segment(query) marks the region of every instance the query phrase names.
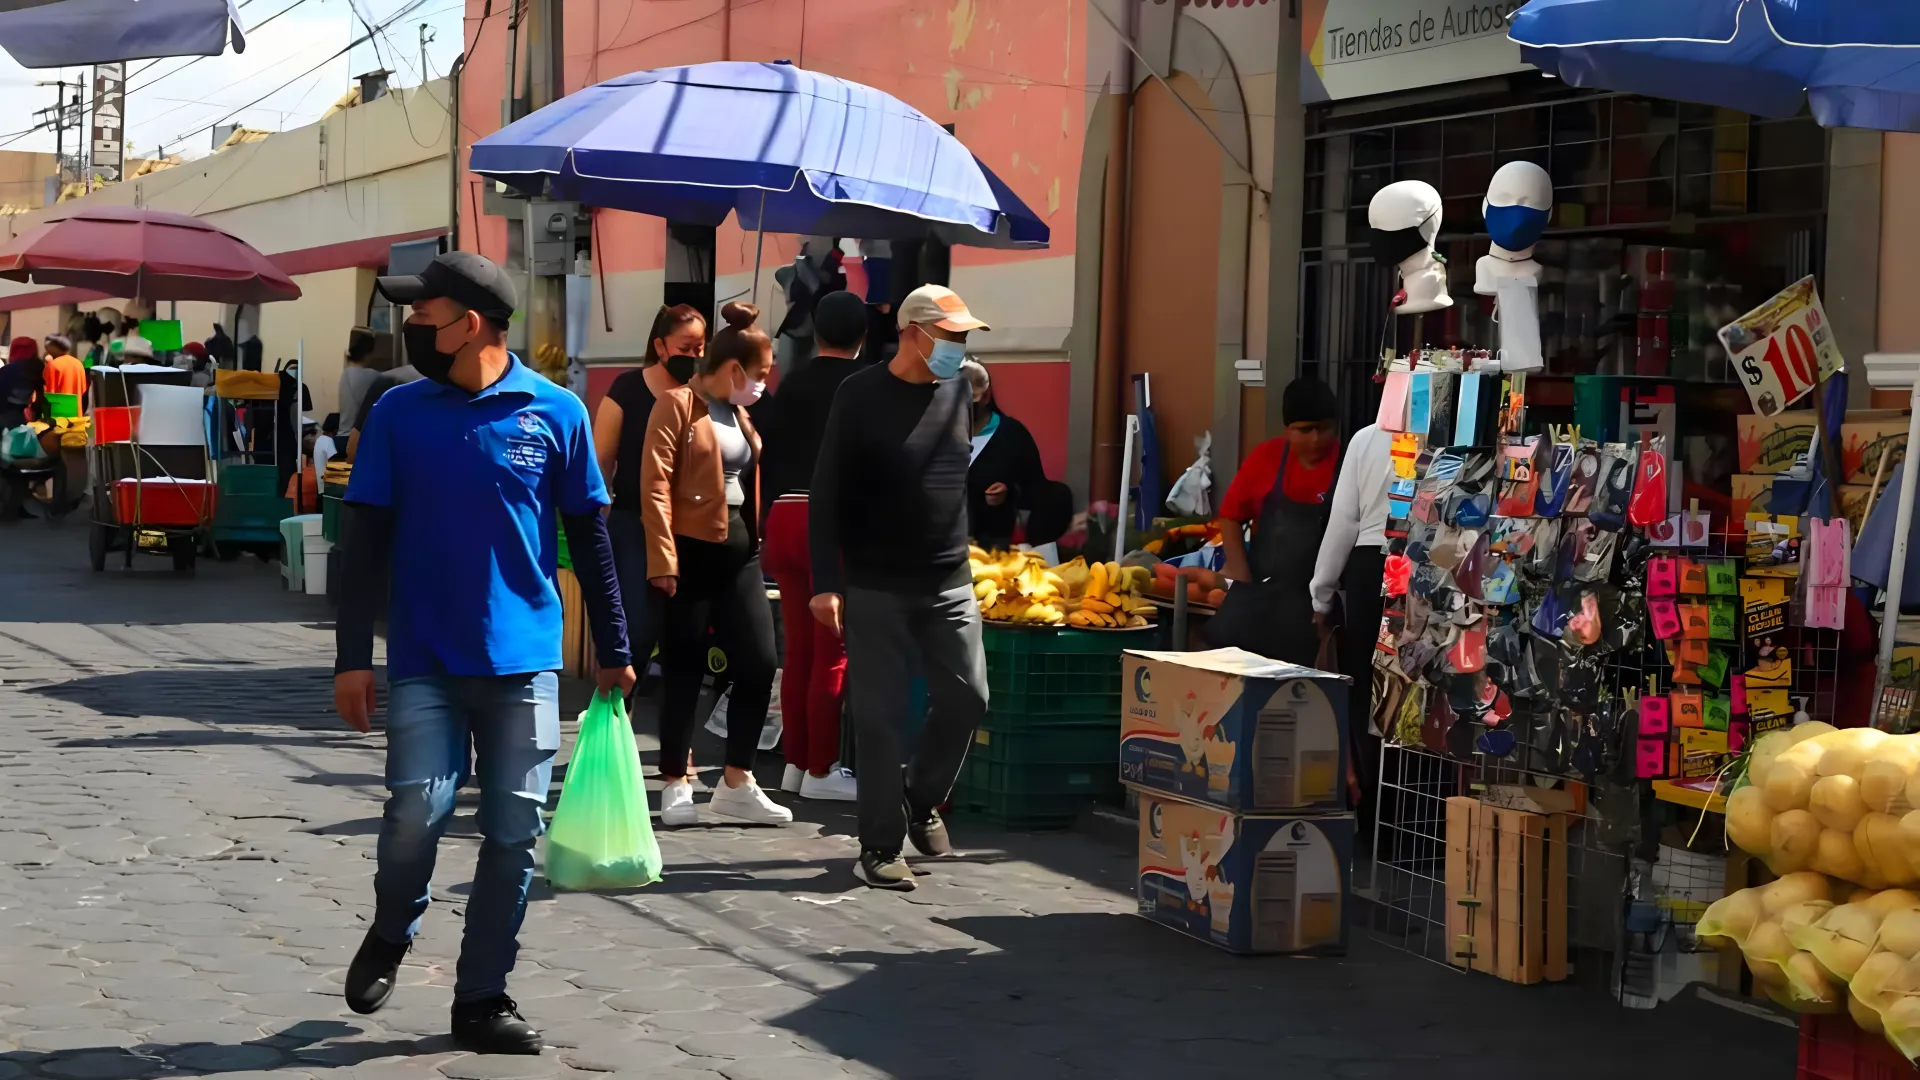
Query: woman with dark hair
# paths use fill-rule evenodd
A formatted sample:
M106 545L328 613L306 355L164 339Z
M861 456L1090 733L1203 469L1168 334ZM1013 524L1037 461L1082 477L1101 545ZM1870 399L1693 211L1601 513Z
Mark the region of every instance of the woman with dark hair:
M706 346L707 322L697 309L685 304L659 308L650 332L642 366L619 374L599 403L594 420L595 450L612 499L608 524L621 591L625 601L630 650L636 670L643 678L657 642L661 598L647 586L647 543L640 512L641 461L648 419L660 395L686 384Z
M773 801L757 786L752 769L769 707L777 662L773 621L760 558L760 441L746 410L761 398L773 361L772 339L757 324L758 308L738 301L721 309L727 327L714 336L686 384L660 394L647 422L640 481L641 515L645 526L649 583L663 598L660 626L665 687L660 712L662 822L673 826L697 821L687 766L706 664L708 630L710 626L727 658L731 683L724 777L714 788L709 808L720 816L753 823L785 824L793 814Z
M1034 438L1024 424L1000 410L994 398L988 369L971 357L962 364L961 374L969 383L973 401L970 426L972 459L968 472L969 532L977 544L990 550L1011 547L1022 511L1029 513L1023 540L1036 545L1056 541L1070 523L1072 497L1064 484L1047 479Z

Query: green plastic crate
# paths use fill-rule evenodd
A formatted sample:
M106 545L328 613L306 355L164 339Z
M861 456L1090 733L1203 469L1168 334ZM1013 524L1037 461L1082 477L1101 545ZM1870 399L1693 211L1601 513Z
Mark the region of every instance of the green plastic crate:
M1087 763L1008 764L990 760L987 755L970 754L951 800L952 809L1009 828L1063 828L1094 804L1118 802L1122 791L1113 760Z
M1119 717L1121 705L1121 652L1151 642L1151 630L1103 631L1068 628L1028 629L991 625L984 628L983 639L992 712L1017 723L1035 724Z
M976 731L969 758L1011 765L1106 762L1117 774L1120 728L1117 722L1100 722L1090 724L1049 726L1031 729L985 723Z
M217 501L215 525L216 530L244 530L251 534L245 539L261 539L278 542L280 536L280 522L293 514L292 500L277 496L253 494L230 495L223 492Z
M341 518L344 500L344 485L326 485L321 499L322 525L322 535L330 543L339 544L341 535Z
M222 499L233 496L260 496L279 497L283 494L279 486L279 472L277 466L242 463L222 463L218 470L218 487Z

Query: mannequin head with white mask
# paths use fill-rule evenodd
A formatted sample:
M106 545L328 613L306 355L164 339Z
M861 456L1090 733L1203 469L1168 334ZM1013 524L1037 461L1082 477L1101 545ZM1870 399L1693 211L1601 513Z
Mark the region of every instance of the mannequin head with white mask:
M1453 302L1447 293L1446 264L1433 249L1442 221L1442 200L1437 190L1422 181L1402 181L1385 186L1374 195L1369 204L1369 243L1376 262L1398 266L1402 291L1395 296L1394 307L1397 314L1416 314L1448 308Z
M1492 178L1481 208L1492 243L1490 253L1477 261L1474 291L1480 295L1495 295L1499 278L1539 276L1540 266L1533 258L1534 249L1551 216L1553 194L1551 177L1544 169L1530 161L1513 161L1499 168Z

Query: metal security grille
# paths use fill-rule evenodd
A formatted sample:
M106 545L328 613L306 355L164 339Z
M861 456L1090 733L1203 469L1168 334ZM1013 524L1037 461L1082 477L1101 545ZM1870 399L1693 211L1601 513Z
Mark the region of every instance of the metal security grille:
M1353 426L1366 423L1375 400L1371 372L1389 335L1399 350L1414 346L1412 320L1388 317L1393 268L1375 266L1366 250L1368 200L1390 181L1423 180L1441 192L1444 209L1438 249L1447 260L1453 307L1422 320L1423 345L1490 346L1495 335L1490 313L1472 292L1474 262L1489 250L1480 205L1493 172L1510 161L1529 159L1547 170L1555 185L1556 212L1540 253L1549 280L1542 282L1542 327L1552 371L1606 370L1604 350L1633 337L1629 262L1640 245L1658 245L1685 253L1677 275L1698 287L1694 323L1675 330L1676 376L1710 379L1729 377L1706 325L1730 308L1735 316L1797 278L1820 270L1827 191L1828 135L1808 116L1773 121L1710 106L1572 89L1533 73L1469 84L1443 99L1408 95L1394 101L1345 103L1310 110L1305 148L1299 353L1304 370L1324 377L1341 395Z

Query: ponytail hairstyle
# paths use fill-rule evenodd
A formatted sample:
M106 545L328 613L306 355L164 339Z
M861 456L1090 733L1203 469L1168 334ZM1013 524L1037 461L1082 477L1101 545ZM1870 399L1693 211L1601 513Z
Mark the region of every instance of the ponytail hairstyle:
M699 373L710 376L729 361L739 361L745 368L771 348L771 338L757 323L760 312L754 304L735 301L727 303L721 310L721 317L728 324L713 336L698 366Z
M707 321L699 310L686 303L670 306L662 306L656 315L649 333L642 366L650 367L666 358L658 352L656 343L680 331L691 324L698 323L704 336Z

